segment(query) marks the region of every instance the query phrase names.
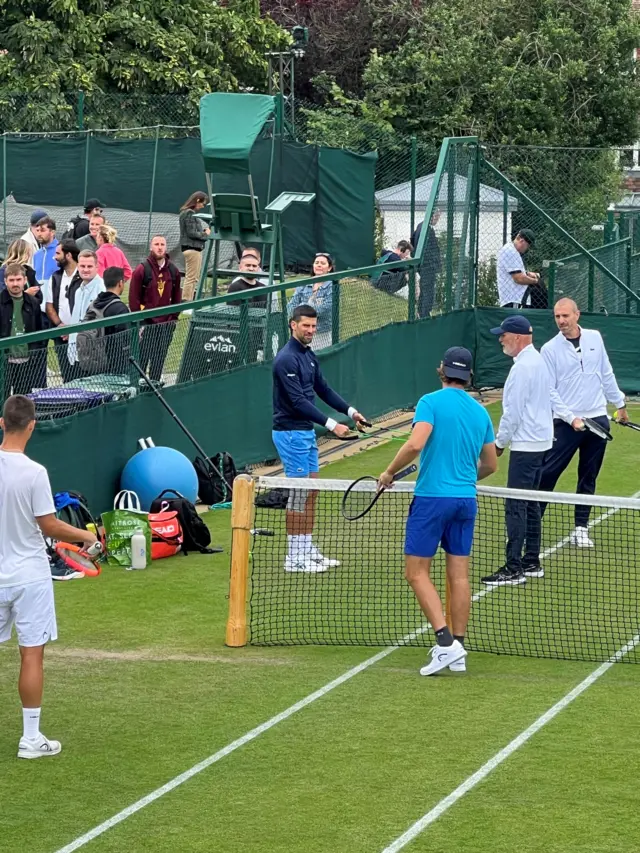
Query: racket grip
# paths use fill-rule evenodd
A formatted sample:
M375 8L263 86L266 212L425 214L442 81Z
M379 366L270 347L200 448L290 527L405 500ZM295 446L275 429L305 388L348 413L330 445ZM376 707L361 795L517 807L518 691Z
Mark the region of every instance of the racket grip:
M85 549L85 553L90 557L95 557L102 553L102 544L98 541L89 546Z
M402 470L393 476L393 480L394 482L402 479L417 471L417 465L413 464Z

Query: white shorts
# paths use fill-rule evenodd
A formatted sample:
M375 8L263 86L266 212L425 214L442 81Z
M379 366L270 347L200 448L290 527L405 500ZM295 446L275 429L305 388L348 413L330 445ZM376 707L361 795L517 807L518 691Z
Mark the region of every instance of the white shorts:
M0 643L8 641L11 637L13 624L15 625L19 645L25 647L37 647L57 639L57 627L52 579L48 579L25 585L0 588Z

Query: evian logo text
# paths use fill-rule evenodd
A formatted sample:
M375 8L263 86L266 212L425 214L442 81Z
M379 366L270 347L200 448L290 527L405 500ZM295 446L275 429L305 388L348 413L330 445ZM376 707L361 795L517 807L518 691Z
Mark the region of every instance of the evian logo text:
M236 348L231 339L222 335L216 336L214 334L204 346L205 351L211 352L230 353L236 353Z

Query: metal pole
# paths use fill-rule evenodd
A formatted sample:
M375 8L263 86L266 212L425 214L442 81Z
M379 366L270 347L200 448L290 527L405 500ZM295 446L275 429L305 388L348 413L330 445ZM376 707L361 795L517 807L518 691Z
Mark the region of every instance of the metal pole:
M410 187L410 235L413 236L415 229L415 215L416 193L417 154L417 140L416 136L411 136L411 174L410 178L411 182ZM425 223L422 227L427 227L429 223Z
M446 268L445 291L444 300L445 310L449 310L451 305L453 272L454 221L455 213L455 199L456 159L457 149L454 143L449 151L447 174L447 247Z
M469 259L469 268L468 272L469 282L469 306L474 307L476 303L477 287L478 261L478 242L479 174L479 166L480 150L479 146L475 143L473 161L474 166L473 175L473 182L471 202L471 213Z
M549 265L548 282L548 300L550 305L554 305L555 295L556 264L555 261L551 261Z
M84 91L80 90L77 94L77 129L82 131L84 128L84 115L85 95Z
M294 77L295 57L291 54L290 63L290 101L291 123L292 135L294 139L296 138L295 133L295 106L294 83Z
M159 138L159 125L157 125L155 129L156 130L155 137L154 152L153 167L150 200L150 205L148 227L147 245L150 243L152 226L152 220L153 208L155 189L156 173Z
M509 198L506 185L503 182L503 229L502 244L505 245L510 238L511 234L508 234L507 227L508 218L509 212Z
M594 299L594 287L595 283L594 268L593 262L591 258L589 258L588 265L588 311L593 313Z
M5 251L8 246L7 241L7 135L5 131L3 134L3 238Z
M92 131L86 133L85 156L84 185L84 196L82 200L83 206L88 196L89 165L90 159L90 142L92 135Z

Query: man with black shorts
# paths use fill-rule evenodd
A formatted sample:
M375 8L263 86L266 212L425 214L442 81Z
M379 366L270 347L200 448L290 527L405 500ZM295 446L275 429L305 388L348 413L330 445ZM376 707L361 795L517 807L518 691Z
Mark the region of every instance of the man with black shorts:
M21 665L18 688L23 708L23 735L19 743L18 758L32 759L59 754L62 744L44 737L39 728L44 677L43 669L45 643L57 639L57 630L52 578L43 535L62 541L77 542L90 545L97 541L95 535L87 530L78 529L57 519L47 471L25 455L24 450L35 426L35 406L26 396L12 396L7 399L0 422L3 433L3 441L0 447L0 643L8 641L15 625L20 651Z
M323 376L316 356L310 346L317 326L317 311L309 305L300 305L294 310L289 323L291 332L291 338L274 359L273 366L273 426L272 437L283 465L286 477L299 478L317 477L319 466L314 423L325 427L339 437L346 435L350 429L324 414L314 404L316 394L328 405L337 411L347 415L359 424L367 419L329 387ZM324 557L312 541L317 492L298 489L290 492L286 519L288 550L284 568L288 572L318 573L339 565L339 561Z
M379 478L379 486L391 487L394 475L409 465L420 453L420 469L406 526L405 573L423 612L434 630L437 644L431 651L431 661L421 668L420 675L432 675L448 667L453 671L466 671L464 640L470 610L471 596L468 572L477 509L476 482L497 471L497 460L492 423L486 410L464 391L471 378L472 354L463 347L452 347L446 351L438 371L442 384L441 390L422 396L416 408L411 436ZM441 599L430 577L431 564L440 543L445 552L447 577L451 593L451 627L447 626Z

